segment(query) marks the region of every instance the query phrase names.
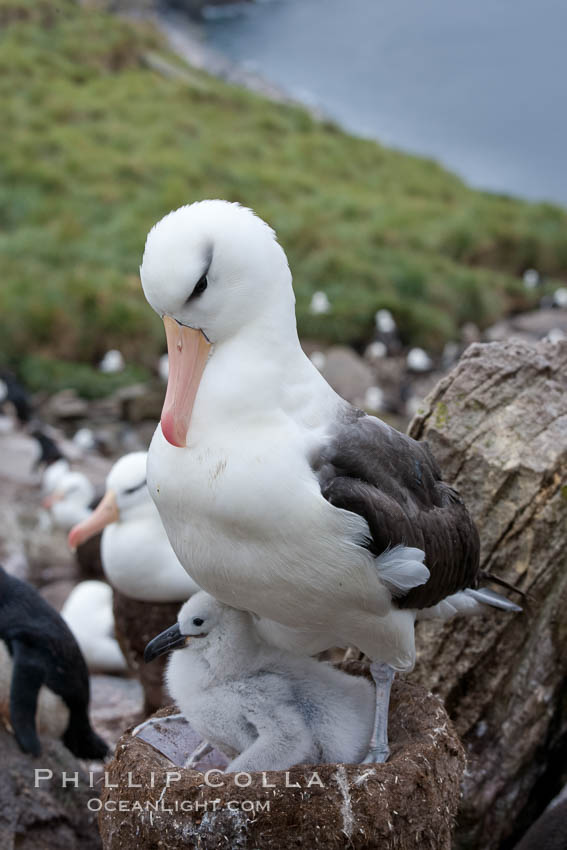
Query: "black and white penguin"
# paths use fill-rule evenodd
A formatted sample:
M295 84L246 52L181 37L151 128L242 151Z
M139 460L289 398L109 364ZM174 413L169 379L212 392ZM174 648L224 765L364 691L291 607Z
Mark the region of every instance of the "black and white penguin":
M0 369L0 408L7 402L12 405L20 425L25 426L31 421L33 411L29 395L21 382L17 379L13 373L6 369Z
M53 438L47 434L38 426L31 432L31 436L37 441L39 449L39 454L34 463L34 469L47 468L58 461L66 460L66 457Z
M40 689L44 686L60 698L68 710L68 721L62 735L63 744L77 757L88 759L103 759L108 751L107 745L92 729L88 715L90 692L88 670L80 649L70 630L59 614L46 602L32 586L10 575L0 565L0 637L8 651L7 661L11 667L10 676L9 705L10 721L18 743L23 752L38 756L41 748L36 725L36 714ZM5 670L0 683L7 678Z

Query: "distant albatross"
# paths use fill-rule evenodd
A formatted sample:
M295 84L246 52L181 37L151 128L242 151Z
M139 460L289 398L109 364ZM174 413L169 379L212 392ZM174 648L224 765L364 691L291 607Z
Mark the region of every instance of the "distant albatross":
M458 493L441 480L439 469L426 444L417 442L348 404L332 390L299 346L288 261L271 228L247 208L215 199L185 206L164 217L148 234L140 273L145 296L164 321L169 353L169 379L160 425L155 432L148 458L148 486L178 558L199 586L224 603L257 614L261 633L277 645L311 654L335 646L355 645L370 657L377 690L376 725L366 761L383 761L388 757L387 718L390 685L395 671L411 670L415 660L414 623L417 616L445 616L478 607L480 602L520 610L496 594L476 590L479 573L479 535Z

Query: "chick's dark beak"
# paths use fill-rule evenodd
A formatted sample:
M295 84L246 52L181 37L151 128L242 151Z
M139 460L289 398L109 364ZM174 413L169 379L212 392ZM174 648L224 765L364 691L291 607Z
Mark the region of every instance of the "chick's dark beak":
M171 650L181 648L185 646L189 639L187 636L182 634L178 622L172 626L159 634L146 645L144 653L144 659L145 663L149 663L159 656Z

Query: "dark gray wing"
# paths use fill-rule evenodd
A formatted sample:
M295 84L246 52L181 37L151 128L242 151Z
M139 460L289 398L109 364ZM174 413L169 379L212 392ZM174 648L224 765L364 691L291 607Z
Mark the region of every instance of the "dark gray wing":
M420 443L361 411L350 408L331 443L326 445L313 465L319 480L323 496L334 506L359 514L366 519L372 536L367 546L377 556L388 548L400 544L419 548L425 551L425 563L430 572L430 578L424 585L414 588L395 602L399 607L420 609L433 606L446 597L467 587L477 587L480 546L478 532L458 492L443 481L439 468L426 443Z

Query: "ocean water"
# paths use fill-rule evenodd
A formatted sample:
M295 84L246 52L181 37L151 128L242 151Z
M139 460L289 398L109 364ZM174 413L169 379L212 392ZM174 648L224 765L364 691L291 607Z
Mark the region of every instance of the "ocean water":
M263 0L228 16L208 18L204 26L207 42L235 62L253 70L301 100L319 107L353 133L378 139L386 145L435 158L477 188L567 204L567 0L268 0Z

